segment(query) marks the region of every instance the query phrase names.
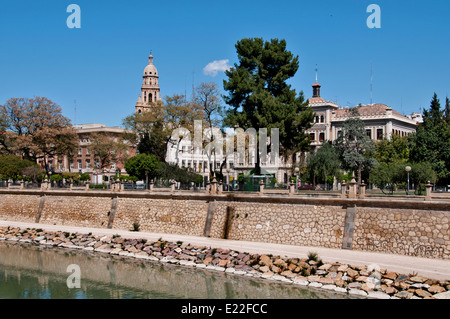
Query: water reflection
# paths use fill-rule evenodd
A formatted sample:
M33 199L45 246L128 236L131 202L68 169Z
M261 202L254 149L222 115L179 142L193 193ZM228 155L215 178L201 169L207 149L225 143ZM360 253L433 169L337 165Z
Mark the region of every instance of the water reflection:
M23 244L0 242L0 298L65 299L144 299L148 298L155 299L159 298L170 299L198 298L207 299L244 299L248 298L257 299L265 298L269 299L342 298L349 298L346 295L304 288L289 284L276 283L265 280L245 277L169 264L120 257L97 253ZM78 264L81 271L81 288L68 288L66 282L69 275L66 268L71 264Z

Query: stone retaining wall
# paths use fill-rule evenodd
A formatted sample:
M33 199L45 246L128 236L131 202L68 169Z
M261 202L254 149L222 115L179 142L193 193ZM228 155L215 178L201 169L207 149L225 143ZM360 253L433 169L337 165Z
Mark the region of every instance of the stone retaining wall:
M297 196L262 196L247 194L216 195L183 193L173 194L134 192L0 190L0 219L6 220L80 226L131 230L136 225L140 231L200 236L262 242L382 252L433 258L450 259L450 202L440 201L378 199L309 198Z

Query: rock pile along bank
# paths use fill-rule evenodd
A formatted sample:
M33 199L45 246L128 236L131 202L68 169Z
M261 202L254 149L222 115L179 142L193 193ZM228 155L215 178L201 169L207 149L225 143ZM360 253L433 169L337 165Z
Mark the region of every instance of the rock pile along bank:
M262 255L217 248L196 246L181 242L168 242L161 239L153 242L142 239L126 239L117 235L109 236L97 236L90 234L59 232L51 232L40 229L27 229L8 227L0 227L0 240L11 242L27 243L91 251L110 254L207 269L240 275L257 277L314 288L319 288L346 294L370 298L387 299L450 299L450 280L440 281L411 274L402 274L369 266L357 266L338 263L324 263L315 253L310 253L307 258L286 258L263 254Z

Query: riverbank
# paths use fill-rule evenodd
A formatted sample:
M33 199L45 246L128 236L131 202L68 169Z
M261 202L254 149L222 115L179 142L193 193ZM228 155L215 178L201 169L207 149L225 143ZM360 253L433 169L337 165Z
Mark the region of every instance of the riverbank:
M233 246L233 241L221 240L221 244L211 245L214 240L206 238L201 243L199 239L173 235L167 235L133 232L122 232L112 229L69 228L58 225L27 225L2 221L0 225L0 240L21 242L84 250L121 256L125 258L137 258L182 265L188 267L202 268L244 276L251 276L291 284L319 288L346 294L370 298L401 299L445 299L450 298L450 277L438 279L428 278L415 272L413 266L410 272L403 273L375 264L375 260L368 264L361 263L351 264L330 260L317 249L310 246L307 254L284 254L282 249L275 254L264 244L260 244L258 249L254 246L247 249L236 249L224 245ZM430 260L430 265L437 260Z

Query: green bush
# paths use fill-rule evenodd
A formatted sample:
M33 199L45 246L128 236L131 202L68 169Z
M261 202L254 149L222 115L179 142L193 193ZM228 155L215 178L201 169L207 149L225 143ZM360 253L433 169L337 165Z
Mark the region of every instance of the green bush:
M92 189L107 189L107 185L103 184L89 184L89 188Z

